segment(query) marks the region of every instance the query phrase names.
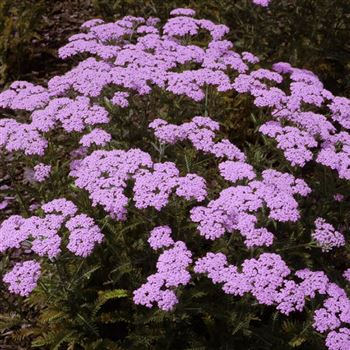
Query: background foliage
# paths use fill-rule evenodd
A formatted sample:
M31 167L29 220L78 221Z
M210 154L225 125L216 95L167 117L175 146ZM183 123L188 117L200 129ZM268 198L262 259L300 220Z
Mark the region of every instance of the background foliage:
M174 312L167 313L154 309L150 310L133 305L130 291L140 286L154 269L157 257L146 244L148 232L156 224L169 223L173 227L186 227L183 231L175 230L175 239L185 239L190 249L200 256L207 250L206 243L193 234L194 228L187 220L190 204L174 202L162 217L153 211L131 213L126 225L106 220L103 211L92 209L86 196L71 186L71 196L79 199L79 206L98 220L106 236L106 242L87 260L68 255L60 257L60 264L51 264L46 267L50 272L31 296L25 301L7 294L4 286L0 285L0 344L9 349L143 349L281 349L323 350L323 338L311 330L311 320L307 318L308 311L287 318L271 309L257 305L252 297L232 298L213 286L207 279L198 277L182 291L180 303ZM324 81L328 89L344 96L350 89L350 56L349 39L350 3L346 0L274 0L268 10L253 6L250 0L230 1L220 0L166 1L104 0L64 2L59 6L43 0L39 2L0 0L0 44L1 82L5 83L17 78L28 77L32 80L43 80L55 70L65 70L66 65L55 60L54 48L65 42L69 33L77 32L80 22L96 16L111 20L128 14L166 18L170 10L176 7L189 6L197 10L198 16L229 25L231 30L228 38L234 42L238 48L258 54L267 64L283 60L297 66L311 69ZM281 171L288 171L311 181L319 197L305 203L303 209L304 218L312 209L320 215L334 216L349 229L349 204L344 202L333 213L330 205L335 188L346 194L350 189L322 168L291 169L275 152L275 147L263 138L253 138L254 130L264 121L263 112L253 108L248 96L233 100L231 96L218 99L214 92L209 98L208 113L213 114L222 122L223 136L229 135L234 142L248 151L249 162L260 170L271 166ZM107 104L116 128L111 131L122 147L138 146L138 142L155 157L161 156L151 143L152 137L140 132L140 126L132 128L136 116L143 116L146 125L151 113L157 112L159 118L167 115L190 116L203 113L204 106L186 101L186 109L180 97L170 102L165 94L147 102L137 98L123 116ZM347 250L340 255L325 254L320 257L307 243L308 226L290 227L282 224L272 229L282 233L276 251L293 264L312 268L315 262L321 266L330 266L341 271L350 254ZM176 161L180 170L190 170L213 180L217 179L214 160L198 155L187 145L175 150L166 150L163 160L172 159L175 153L183 155ZM216 248L239 261L246 259L246 250L239 236L218 239ZM43 187L37 190L47 200L61 196L60 187L52 183L50 189ZM26 193L21 211L36 193L28 193L23 185L14 195ZM13 178L5 180L15 183L17 169L10 169ZM57 168L63 175L69 169L58 163ZM7 262L3 256L0 265L0 275ZM322 174L313 182L313 173ZM213 169L209 175L207 169Z

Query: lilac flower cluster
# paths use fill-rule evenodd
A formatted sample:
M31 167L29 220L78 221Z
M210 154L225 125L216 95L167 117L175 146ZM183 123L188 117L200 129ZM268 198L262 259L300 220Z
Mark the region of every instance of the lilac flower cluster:
M250 164L245 163L236 161L226 161L219 164L219 170L222 177L226 180L234 183L240 180L246 179L251 180L255 178L256 176L255 172L253 168Z
M98 128L94 128L89 134L83 135L79 142L83 147L89 147L92 145L100 146L104 146L111 141L112 138L110 134L103 130Z
M295 179L292 175L279 172L271 169L263 171L262 176L262 180L252 180L246 185L239 185L230 187L221 191L218 199L210 201L206 207L202 206L196 207L191 210L191 220L195 222L199 223L198 229L201 235L208 239L216 239L222 236L226 232L232 232L237 229L245 239L245 243L247 247L271 245L273 240L273 234L266 229L256 227L257 220L256 216L252 214L265 206L270 209L269 218L282 222L290 221L294 222L298 220L300 216L298 209L298 204L293 196L297 194L303 196L308 195L311 190L302 179Z
M312 238L314 239L324 252L328 251L335 247L345 246L345 239L342 233L336 231L332 225L328 223L322 218L317 218L315 221L316 230L312 233Z
M93 58L88 58L74 69L60 77L55 77L49 81L49 90L58 96L72 89L86 96L98 96L106 85L116 85L143 95L151 92L153 84L175 94L183 94L195 100L200 100L204 98L203 88L206 84L215 86L221 91L226 91L230 89L230 80L222 70L227 66L239 72L245 72L248 68L244 60L251 61L258 60L254 55L247 53L242 58L238 53L231 51L232 44L221 39L228 31L227 26L217 25L207 20L200 20L190 17L195 14L192 10L184 9L172 13L175 17L170 19L163 27L163 34L160 33L157 27L158 20L153 18L146 20L142 18L128 16L114 23L90 22L82 28L87 32L72 36L69 43L58 51L62 59L81 53L87 53L100 57L104 61L98 61ZM177 38L187 35L196 35L202 30L207 31L212 39L205 50L199 46L182 44ZM113 103L123 108L127 107L129 94L127 91L116 92L112 99ZM174 73L173 69L188 62L194 62L202 66L197 70L186 70ZM138 36L136 43L130 43L128 39L134 36Z
M234 182L243 179L253 180L246 186L231 187L221 192L219 199L210 202L207 207L194 207L191 212L191 218L194 222L198 222L200 234L209 239L217 239L227 231L239 230L245 238L245 244L249 247L267 245L271 245L273 240L273 234L264 228L256 228L257 217L253 213L262 208L265 202L270 211L270 218L280 221L297 221L299 215L296 202L293 195L298 194L305 196L311 192L304 181L300 179L295 180L291 175L278 173L272 170L263 172L264 182L257 181L255 172L251 165L245 163L245 155L229 141L224 140L214 143L215 133L219 128L219 124L208 117L197 117L193 118L191 122L185 123L179 126L168 123L161 119L154 120L149 126L155 130L155 135L160 141L172 144L178 141L190 140L196 149L221 157L225 156L231 160L219 163L219 171L225 179Z
M18 215L12 215L0 224L0 252L3 253L11 249L16 249L29 244L31 251L42 257L46 256L50 259L57 258L61 250L61 240L60 231L64 226L69 232L67 249L78 256L85 257L91 254L96 244L102 243L103 235L93 219L84 214L76 215L77 208L71 201L61 198L47 203L40 207L45 212L45 217L33 216L28 218L24 218ZM31 263L17 264L13 270L4 276L4 281L10 284L9 290L24 296L28 294L35 287L40 269L39 263L33 260ZM18 276L18 284L16 281L16 276ZM28 283L28 287L24 286Z
M304 131L299 130L298 128L289 126L284 127L278 122L272 121L266 123L260 127L260 131L265 135L275 138L277 142L277 147L283 151L286 159L290 161L292 165L304 166L307 162L311 160L314 154L309 149L317 147L317 142L311 135Z
M4 148L7 152L22 151L27 155L44 155L48 143L45 138L44 134L56 128L59 123L66 132L83 132L86 127L107 123L109 120L107 111L102 107L95 104L91 105L89 97L79 96L74 100L67 98L55 98L48 101L45 108L35 110L31 115L31 121L29 124L25 123L20 123L12 119L2 119L0 122L0 149ZM29 108L27 105L15 104L9 104L12 108L16 107ZM19 93L16 99L24 99L23 104L25 104L28 96L23 97ZM0 94L0 100L2 95L7 93L10 90L7 90Z
M157 264L157 272L149 276L146 283L142 285L139 289L135 290L133 299L136 304L142 305L151 308L155 302L161 310L168 311L172 309L179 302L173 289L180 286L188 284L190 280L190 275L187 269L192 261L192 254L187 248L184 242L180 241L174 242L170 236L171 230L168 226L160 226L152 230L149 242L153 249L158 249L173 246L167 249L159 256Z
M350 268L346 270L345 270L343 274L344 278L349 282L350 282Z
M174 243L173 239L171 237L171 230L169 226L159 226L155 228L150 232L150 238L149 236L148 242L150 245L152 249L156 250L164 247L168 247L173 245Z
M34 172L33 176L36 181L41 182L42 182L49 177L51 171L51 167L50 165L46 165L42 163L40 163L34 167Z
M68 220L65 225L70 233L69 238L69 242L66 248L78 256L85 257L91 254L96 244L100 244L103 240L103 236L98 226L95 224L93 219L89 217L85 214L81 214L73 217Z
M337 331L331 331L328 335L326 339L326 346L331 350L346 350L350 348L350 330L346 328L341 328Z
M263 7L267 7L269 5L270 1L271 0L252 0L255 5L258 5Z
M28 296L36 286L38 280L40 276L41 269L39 263L33 260L29 260L22 263L16 263L12 270L4 275L3 280L5 283L9 284L9 290L13 293L23 296Z
M0 151L5 150L9 152L22 151L28 156L35 155L43 156L47 147L48 143L46 139L30 124L22 124L12 119L0 119Z
M318 331L322 333L333 330L337 328L341 327L342 324L350 324L350 301L345 292L342 288L333 283L328 283L326 291L327 297L324 302L322 307L316 310L314 314L314 320L313 327Z
M4 108L25 110L28 111L32 111L38 108L44 107L48 102L50 98L50 93L44 88L25 81L16 81L10 85L9 89L5 91L0 94L0 107Z
M309 161L315 158L312 149L322 148L314 161L330 167L338 172L340 178L350 179L348 146L349 142L349 135L347 131L343 131L339 126L347 130L350 110L350 100L344 97L333 96L331 92L325 89L317 77L312 72L302 69L294 68L288 63L281 62L273 65L273 71L261 69L238 75L231 86L239 93L250 93L254 98L254 103L258 108L267 107L272 109L271 116L274 118L261 126L260 130L263 134L274 138L277 142L277 147L283 151L286 158L294 166L303 166ZM288 74L291 81L289 86L290 94L286 94L283 90L273 85L282 83L284 74ZM310 111L310 107L321 110L328 109L331 118L320 113ZM338 148L340 143L342 147Z
M224 139L219 142L214 141L215 136L215 131L219 130L219 124L210 118L208 117L197 116L192 118L191 122L184 123L178 126L173 124L169 124L164 120L160 119L156 119L148 125L149 127L154 130L155 135L161 142L166 143L173 144L179 141L189 140L195 148L195 149L206 153L210 153L217 157L227 157L229 160L244 161L246 156L234 145L229 140Z
M79 188L87 190L92 201L92 206L100 205L117 220L125 220L129 200L124 193L128 180L134 180L133 190L134 194L133 198L135 205L138 209L144 209L150 207L160 210L168 203L170 195L174 192L180 197L201 201L205 198L207 193L205 180L197 175L193 174L188 174L184 177L179 176L179 172L174 163L169 162L161 163L153 163L149 154L138 149L132 149L128 151L117 150L109 151L95 151L91 154L83 159L79 164L70 174L76 178L75 183Z
M277 145L293 166L303 166L312 159L337 171L341 178L350 179L350 156L348 151L349 137L348 131L339 131L339 127L349 128L349 99L332 95L312 72L296 68L285 62L276 63L271 70L260 68L249 72L248 63L254 64L259 60L249 52L237 53L232 49L233 44L223 38L229 28L208 21L193 18L195 12L190 9L176 9L169 20L162 28L158 28L158 19L153 18L147 19L129 16L113 23L105 23L101 20L90 21L82 26L83 32L71 37L69 44L60 49L60 57L65 58L81 53L87 53L101 58L89 57L63 76L56 76L50 80L47 89L24 82L17 82L0 95L0 105L7 108L33 111L31 124L23 124L10 120L3 120L0 126L0 145L10 151L21 150L28 154L43 154L47 144L40 132L50 130L59 122L66 131L83 131L85 126L109 122L106 112L102 107L90 104L90 97L98 97L106 86L120 87L123 91L115 91L111 102L125 109L133 92L142 95L150 93L155 86L177 95L184 95L198 102L205 97L204 87L214 86L219 91L235 90L239 93L250 93L254 98L255 105L262 108L269 107L274 120L268 122L261 127L261 132L277 140ZM206 47L184 44L178 39L184 35L195 36L204 30L210 38ZM285 82L284 74L290 79L289 94L274 85ZM179 132L181 138L186 130L177 130L165 124L159 126L165 132ZM219 154L229 145L225 139L222 144L218 143L213 151ZM82 95L74 99L62 97L72 91ZM187 63L195 63L198 69L179 68ZM322 113L311 112L309 107L320 108ZM269 1L255 1L262 6L267 6ZM325 108L329 110L330 118L322 114ZM210 131L199 135L210 139ZM237 74L231 82L231 70ZM321 146L317 157L312 153ZM199 146L206 148L203 141ZM131 36L136 39L131 43Z
M243 262L240 273L237 266L228 264L226 256L221 253L208 253L207 255L197 260L194 269L195 273L204 273L216 284L220 283L225 293L240 296L249 293L256 298L260 304L269 305L275 305L280 312L288 315L292 312L303 310L306 299L315 298L317 293L326 297L323 303L323 307L315 311L313 327L321 333L332 331L327 335L326 344L330 350L345 349L349 342L349 328L340 328L337 332L333 331L343 324L350 324L350 301L343 289L331 282L323 272L319 271L314 272L307 269L296 271L295 276L299 281L290 279L291 271L279 255L272 253L262 253L258 259L248 259Z

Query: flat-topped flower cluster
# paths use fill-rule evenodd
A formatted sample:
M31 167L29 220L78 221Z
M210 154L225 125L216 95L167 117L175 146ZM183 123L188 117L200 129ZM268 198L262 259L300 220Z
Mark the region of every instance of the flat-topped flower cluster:
M169 202L178 198L191 203L188 220L196 224L198 234L207 240L218 240L227 233L241 235L246 249L272 247L279 235L271 231L269 223L291 223L303 222L299 201L312 195L312 186L300 177L271 168L255 169L244 152L227 138L219 137L220 124L211 117L198 115L180 123L158 118L148 121L148 130L162 147L174 147L182 143L216 162L219 179L227 184L213 196L209 195L211 185L205 176L183 171L175 161L153 161L151 153L138 148L118 149L113 148L113 134L109 129L113 122L109 110L125 111L136 99L160 90L169 96L178 96L198 104L208 99L208 89L221 93L228 92L251 97L255 106L267 114L258 131L265 137L270 137L290 167L302 168L311 163L331 168L341 180L350 180L350 99L332 95L312 72L294 67L284 62L276 63L271 70L256 67L260 60L250 52L237 53L233 48L233 44L224 38L230 28L204 19L196 19L191 9L177 9L171 12L171 17L162 27L157 18L126 17L113 23L106 23L98 19L84 22L81 33L72 36L67 44L58 51L62 59L79 55L87 58L65 74L53 77L45 88L26 82L16 82L0 94L0 107L20 112L21 117L0 119L0 150L10 160L13 154L19 157L32 156L35 163L33 170L34 183L46 184L55 170L44 158L55 149L60 153L63 145L55 143L55 134L61 134L75 142L75 151L63 153L69 163L69 179L74 187L87 193L92 207L100 207L115 221L126 221L129 208L133 206L140 211L152 208L158 212L165 211ZM225 293L240 296L249 293L262 305L274 305L283 315L303 310L307 300L323 295L323 304L313 314L313 328L319 332L328 332L325 345L332 350L350 349L350 301L345 290L330 280L323 271L294 270L277 253L265 252L254 258L246 259L241 266L230 265L223 252L212 252L197 258L184 241L173 239L171 229L166 223L151 230L148 242L154 250L163 249L156 265L157 270L134 294L134 303L151 307L155 304L163 310L172 310L178 302L176 289L191 282L191 272L205 274L216 284L221 284ZM14 213L0 224L0 253L27 247L39 258L17 263L3 278L12 292L26 297L36 286L41 274L40 259L58 259L63 248L84 259L92 253L96 245L103 243L103 229L98 227L93 217L80 213L76 204L62 197L40 205L37 215L26 217ZM346 245L345 234L317 214L313 219L315 227L310 234L322 253ZM201 45L190 42L198 36L208 38ZM266 7L269 1L252 1ZM344 277L349 281L349 271L345 270Z

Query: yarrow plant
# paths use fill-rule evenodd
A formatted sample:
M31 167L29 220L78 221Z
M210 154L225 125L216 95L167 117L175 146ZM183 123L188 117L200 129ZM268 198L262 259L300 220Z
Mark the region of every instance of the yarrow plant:
M143 225L143 236L152 250L145 246L133 258L138 261L148 261L159 255L154 267L142 270L127 285L137 306L176 312L185 296L205 274L211 281L213 290L263 306L273 307L287 317L301 311L315 331L324 335L326 347L331 350L344 350L349 348L350 301L344 280L349 280L348 268L340 280L329 274L330 266L318 265L318 256L340 251L347 244L343 228L348 228L348 222L337 222L329 208L332 203L345 206L343 198L350 175L350 100L333 95L312 72L280 61L267 70L251 52L238 53L225 37L230 28L204 19L196 19L194 10L178 8L172 11L167 22L161 26L159 19L127 16L111 24L96 18L83 24L81 33L73 35L59 51L61 59L77 56L85 58L76 67L49 80L46 88L26 82L15 82L0 94L0 108L17 112L15 118L5 118L0 120L0 150L9 167L9 183L16 195L19 211L9 213L0 226L0 252L9 256L8 270L2 278L11 292L25 297L45 284L37 286L41 278L52 275L51 266L63 264L67 258L75 261L114 259L113 254L128 255L137 245L137 230L125 238L124 232ZM255 152L231 133L227 120L215 116L220 95L250 101L257 120ZM32 170L33 181L19 189L16 179L25 177L24 169L15 175L12 169L15 162ZM299 246L306 250L307 258L295 258L294 252ZM16 262L25 251L33 260ZM118 270L118 266L108 273L108 284L114 283L111 276ZM340 231L329 223L327 218L343 227ZM256 4L266 7L270 1L252 1ZM124 265L140 264L129 257ZM163 106L164 101L174 101L175 107ZM98 247L112 254L106 257ZM172 111L185 106L178 115ZM335 256L334 265L341 265ZM333 180L328 188L328 177Z

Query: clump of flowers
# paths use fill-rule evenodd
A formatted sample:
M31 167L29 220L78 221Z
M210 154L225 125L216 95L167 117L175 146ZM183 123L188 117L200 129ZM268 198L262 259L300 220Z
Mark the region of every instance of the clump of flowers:
M46 257L51 260L57 259L62 250L62 231L64 227L68 230L69 234L67 249L78 256L85 257L91 254L96 244L100 244L103 239L103 235L93 219L84 214L75 215L78 210L76 206L70 201L60 198L44 204L41 208L45 214L45 217L33 216L27 218L17 215L12 215L0 224L0 252L3 253L12 249L19 249L29 244L31 251L41 257ZM13 270L10 274L4 276L4 281L13 285L13 280L17 274L20 281L18 287L14 287L10 290L15 293L25 296L36 286L36 282L40 273L40 263L34 260L29 263L23 265L19 264L17 269ZM27 280L23 276L28 270L28 277L31 281L26 290L25 284ZM24 288L25 292L22 292L20 288Z
M3 278L3 281L9 285L9 290L13 293L20 295L24 297L29 295L36 286L39 278L41 269L39 263L35 261L31 260L32 261L26 261L22 263L17 263L11 271L6 273Z
M142 285L139 289L135 290L133 299L136 304L140 304L150 308L155 303L162 309L166 311L172 310L178 302L176 295L173 289L182 285L186 285L190 280L190 275L187 269L192 261L192 254L187 248L184 242L180 241L175 242L170 238L171 229L168 226L158 227L152 230L149 242L153 249L163 248L173 246L167 249L159 256L157 264L157 272L149 276L146 283Z
M316 229L312 234L312 236L316 241L323 251L328 251L335 247L339 247L345 245L345 239L342 233L336 231L332 225L328 223L322 218L317 218L315 221L315 225Z
M79 142L83 147L89 147L92 145L100 146L104 146L109 142L110 142L112 138L110 134L101 129L95 128L90 133L83 135Z
M346 270L345 270L343 274L344 278L349 282L350 282L350 268Z
M264 7L267 7L269 5L270 1L271 0L253 0L253 2L256 6L257 5Z
M126 218L128 199L124 193L128 179L135 181L133 189L134 194L133 199L137 208L142 209L149 207L153 207L159 211L168 203L170 195L175 191L178 196L188 199L194 199L201 202L206 196L206 184L204 179L194 174L188 174L184 177L179 177L179 172L174 163L170 162L160 163L153 163L149 154L138 149L132 149L128 151L121 151L117 150L109 151L95 151L90 155L84 158L71 175L76 178L75 183L79 188L86 189L89 193L93 206L101 205L118 220L125 220Z
M42 163L40 163L34 167L34 172L33 176L36 181L41 182L45 181L49 176L51 171L51 167L50 165L46 165Z
M149 236L148 242L150 245L152 249L156 250L164 247L168 247L173 245L174 243L173 239L171 237L171 230L169 226L159 226L155 228L150 232L150 238Z
M294 67L285 62L276 62L271 69L262 68L258 58L250 52L238 53L225 37L228 27L195 17L195 10L180 8L172 11L170 19L162 26L157 18L127 17L112 23L92 19L82 25L82 32L71 37L68 44L58 51L62 59L78 55L85 58L74 68L49 80L47 88L17 81L0 94L0 107L17 111L20 117L0 119L0 150L8 163L19 160L28 166L28 156L34 157L36 164L28 183L50 181L51 165L63 174L60 189L52 188L53 193L41 193L41 186L33 186L39 197L30 205L20 195L16 192L23 215L14 212L0 224L0 252L4 254L27 249L35 259L16 264L3 278L12 293L27 296L36 287L41 271L41 261L58 261L63 252L82 258L90 257L96 246L104 243L105 231L110 235L123 234L123 226L151 225L148 243L154 251L161 251L156 264L156 271L143 279L142 285L133 292L133 303L149 308L156 306L165 311L173 310L179 302L178 292L196 285L191 274L205 274L227 294L239 297L249 294L261 305L272 306L285 315L302 311L310 298L321 304L312 314L314 330L326 334L326 345L330 350L347 349L349 343L350 303L347 292L322 271L314 271L308 268L297 269L279 254L281 239L295 241L306 224L305 212L316 213L315 228L311 235L323 252L346 245L344 235L321 217L319 200L313 200L314 188L326 182L327 168L333 175L335 185L350 178L349 99L331 94L311 71ZM273 148L259 157L249 153L249 147L236 146L230 135L221 136L225 131L225 121L220 123L208 111L208 100L221 94L249 97L263 116L259 121L257 147L276 146L279 153ZM204 105L204 115L169 117L161 107L158 115L148 116L148 108L163 99L151 99L153 92L164 94L166 98L196 107ZM239 264L230 264L229 249L250 254ZM196 245L177 239L183 232L194 238L207 240ZM334 185L327 195L333 201L343 201ZM320 166L325 172L315 182L309 174ZM270 1L255 0L255 4L267 7ZM302 242L302 246L312 249L312 242ZM140 218L134 225L126 221L130 219ZM133 138L134 130L143 131ZM17 180L11 172L10 181ZM172 221L159 224L162 219ZM134 244L123 248L134 249ZM348 271L343 276L349 280Z

